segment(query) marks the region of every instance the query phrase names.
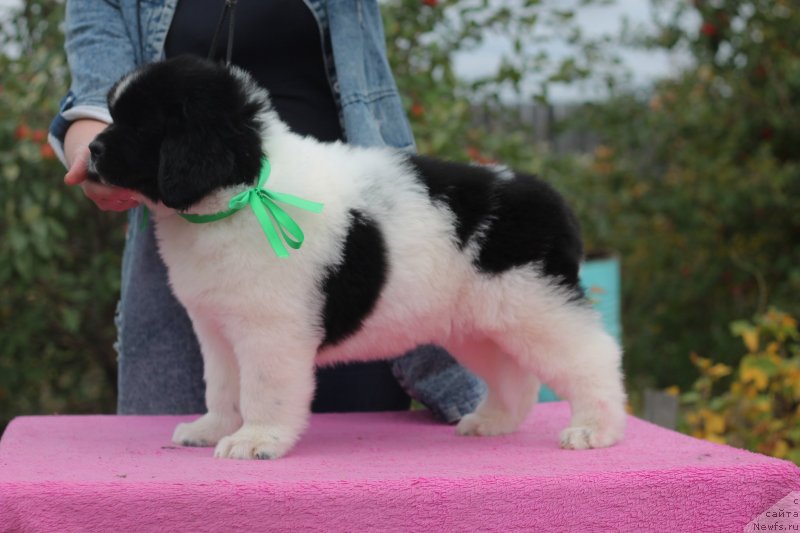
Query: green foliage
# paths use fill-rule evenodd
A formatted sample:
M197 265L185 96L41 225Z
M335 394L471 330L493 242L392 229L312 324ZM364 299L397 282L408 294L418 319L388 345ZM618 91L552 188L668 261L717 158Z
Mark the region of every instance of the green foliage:
M800 463L800 335L795 318L774 309L751 321L735 321L731 329L735 336L741 338L747 350L735 370L727 365L694 355L691 359L701 374L689 390L680 397L684 406L682 429L694 436L751 450ZM726 378L733 372L732 379Z
M709 2L697 1L692 5L654 2L670 10L656 33L643 43L655 49L682 49L694 62L676 77L662 81L648 94L625 94L586 109L587 123L605 139L591 161L592 179L577 177L597 199L589 219L609 225L595 235L623 257L623 312L627 371L638 383L687 385L695 373L687 353L718 353L727 364L735 364L740 357L725 325L739 317L764 312L768 302L793 314L800 313L800 201L800 128L796 119L800 106L800 8L796 3L773 0L725 0Z
M118 285L119 257L123 235L120 216L106 216L93 207L78 190L69 190L61 181L64 171L47 142L47 126L57 110L58 96L65 93L67 78L62 35L59 28L63 18L63 5L55 1L27 1L0 26L0 221L0 429L11 417L26 413L93 412L113 410L113 385L115 369L113 314Z
M505 105L503 99L527 97L545 100L551 85L579 82L595 77L613 66L614 61L604 55L599 42L584 38L574 20L575 11L562 8L559 1L524 0L509 8L508 3L485 0L390 0L382 5L386 31L389 59L408 113L420 153L456 160L482 162L500 161L518 168L529 170L541 168L546 157L531 146L530 125L520 121L515 110ZM479 78L467 81L457 77L454 68L456 59L465 53L473 51L492 36L502 36L510 49L500 57L497 67ZM556 58L545 52L546 44L556 40L564 42L574 53L567 58ZM480 105L493 122L503 124L501 132L475 121L474 113ZM604 4L604 0L583 0L581 5ZM526 87L536 87L534 95L526 95Z

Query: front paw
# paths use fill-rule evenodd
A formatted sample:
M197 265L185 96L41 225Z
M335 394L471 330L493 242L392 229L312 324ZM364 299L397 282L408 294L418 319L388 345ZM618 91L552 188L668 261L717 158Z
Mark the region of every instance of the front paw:
M196 420L192 422L178 424L174 432L172 439L173 442L184 446L195 446L200 447L213 446L223 438L237 430L241 425L241 420L237 415L223 416L217 414L207 413Z
M276 459L287 453L297 441L298 435L275 427L252 425L245 425L233 434L221 439L215 449L214 457L237 459Z
M601 448L612 446L622 439L622 429L607 429L603 430L587 426L580 427L569 427L563 430L560 435L560 447L564 449L576 449L574 450Z

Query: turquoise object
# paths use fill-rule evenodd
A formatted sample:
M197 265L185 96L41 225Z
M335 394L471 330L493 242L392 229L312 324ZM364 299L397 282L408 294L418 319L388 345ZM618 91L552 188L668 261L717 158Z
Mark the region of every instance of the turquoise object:
M590 260L583 264L580 271L580 282L586 293L587 297L601 314L602 321L606 331L621 342L620 299L620 265L619 258L611 256ZM559 400L555 393L545 385L541 387L539 397L539 402L550 402Z

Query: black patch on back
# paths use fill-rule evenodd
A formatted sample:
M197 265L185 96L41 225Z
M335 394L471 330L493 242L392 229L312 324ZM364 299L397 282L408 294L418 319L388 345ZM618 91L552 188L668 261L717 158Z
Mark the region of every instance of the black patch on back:
M491 211L491 192L494 187L492 171L484 167L444 161L422 156L410 155L409 160L416 171L417 176L426 187L431 198L435 201L444 203L455 215L457 245L462 249Z
M475 261L476 266L483 272L497 274L513 268L533 263L541 265L545 274L556 278L561 285L576 290L582 295L578 282L578 272L583 253L578 221L559 194L549 185L532 175L518 174L511 180L495 180L492 204L492 220L483 238L481 247Z
M326 298L322 314L322 322L326 332L320 348L337 344L359 330L366 318L372 312L388 276L387 250L379 226L363 212L356 210L350 210L351 221L344 247L342 262L329 268L321 289Z
M541 265L546 275L554 277L558 283L576 291L576 295L583 295L578 283L578 272L583 253L578 221L560 195L549 185L535 176L516 173L508 179L500 178L495 170L487 167L442 161L426 157L411 155L408 159L432 200L444 203L455 215L455 234L458 247L463 249L478 230L484 230L478 239L480 248L474 263L478 270L487 274L499 274L513 268L535 263Z

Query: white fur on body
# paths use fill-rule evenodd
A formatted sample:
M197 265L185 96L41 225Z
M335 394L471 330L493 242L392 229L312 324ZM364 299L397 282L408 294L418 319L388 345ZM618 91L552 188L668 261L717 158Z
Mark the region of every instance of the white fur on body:
M175 294L190 314L203 351L208 413L196 421L176 427L173 441L190 445L216 445L215 456L235 458L277 458L290 450L307 426L313 393L315 365L390 357L424 343L440 344L488 383L488 397L457 425L459 434L489 435L513 432L534 406L541 379L572 404L572 423L561 434L562 448L609 447L622 437L625 417L619 346L601 327L597 314L584 303L570 301L564 290L531 267L519 267L498 275L480 274L473 265L474 246L457 247L453 235L454 215L446 208L433 202L401 154L385 149L364 149L341 144L324 144L291 133L271 115L263 146L273 168L265 188L325 203L319 215L283 205L304 231L305 243L286 260L276 257L250 208L223 220L201 226L187 222L162 206L155 206L157 235ZM325 332L320 317L325 298L320 289L328 266L341 260L352 208L364 212L380 226L387 250L389 273L375 308L355 335L317 352ZM195 213L220 212L242 187L218 191L190 210Z

